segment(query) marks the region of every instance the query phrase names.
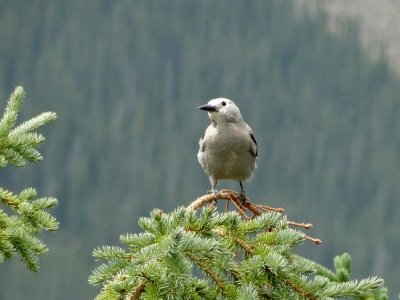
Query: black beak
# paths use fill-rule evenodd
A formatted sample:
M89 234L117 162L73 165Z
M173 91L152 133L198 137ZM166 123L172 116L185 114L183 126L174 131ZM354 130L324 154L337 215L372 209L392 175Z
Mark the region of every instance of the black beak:
M218 112L218 108L214 106L209 104L204 104L206 105L203 105L197 108L199 109L211 112Z

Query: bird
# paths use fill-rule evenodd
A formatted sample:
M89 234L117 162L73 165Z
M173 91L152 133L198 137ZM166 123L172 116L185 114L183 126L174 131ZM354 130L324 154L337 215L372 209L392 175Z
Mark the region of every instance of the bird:
M251 127L244 121L239 109L233 101L226 98L217 98L209 101L207 104L199 106L198 109L206 111L212 123L206 129L203 137L199 141L199 150L197 156L199 162L204 171L209 177L211 185L211 192L215 194L218 191L215 189L219 180L234 180L239 182L241 189L239 195L242 200L245 199L245 193L242 182L251 178L256 167L256 159L258 155L258 146Z

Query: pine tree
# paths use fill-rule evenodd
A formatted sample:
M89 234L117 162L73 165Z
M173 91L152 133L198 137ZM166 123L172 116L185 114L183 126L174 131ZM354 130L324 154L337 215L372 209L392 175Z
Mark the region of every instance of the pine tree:
M34 188L27 188L17 194L0 187L0 263L8 260L17 255L30 271L38 271L39 267L38 256L47 253L48 249L44 243L37 237L40 232L44 230L49 231L55 231L58 227L58 221L46 211L57 204L57 199L49 197L36 198L37 194ZM17 117L24 99L25 93L22 87L17 87L10 97L3 116L0 121L0 167L5 167L9 165L16 167L22 167L31 162L38 162L43 158L37 149L43 143L45 139L43 135L36 133L37 129L56 119L56 114L52 112L45 112L17 126L16 125Z
M151 212L149 217L140 218L138 224L145 232L138 234L125 234L119 238L126 247L112 246L104 246L93 250L93 256L106 262L97 267L89 278L89 282L94 285L101 285L102 289L95 299L240 299L330 299L340 297L350 297L360 299L387 299L387 290L378 288L383 285L383 279L372 277L359 280L350 280L349 276L351 264L350 255L344 254L334 259L335 273L311 260L293 253L293 248L308 240L319 244L320 240L309 237L295 227L311 228L310 224L290 222L280 209L276 209L251 203L248 199L242 204L236 192L224 190L216 194L209 194L199 198L187 207L180 207L168 214L156 209ZM216 200L224 200L235 205L235 210L230 212L226 206L224 213L218 212Z

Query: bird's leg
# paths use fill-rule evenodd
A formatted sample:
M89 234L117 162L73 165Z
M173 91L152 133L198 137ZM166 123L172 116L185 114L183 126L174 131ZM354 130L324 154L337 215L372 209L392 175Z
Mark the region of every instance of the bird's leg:
M212 186L210 191L208 191L209 194L213 194L214 196L215 198L218 192L217 188L216 190L215 188L217 184L217 180L212 177L208 178L210 179L211 185ZM213 201L213 202L216 207L216 200Z
M212 177L208 178L210 179L211 186L211 190L208 191L209 194L213 193L214 195L219 191L216 189L215 188L217 184L217 180Z
M245 192L243 188L242 182L240 180L239 182L241 189L239 195L239 199L241 200L241 204L243 205L245 201L246 197Z

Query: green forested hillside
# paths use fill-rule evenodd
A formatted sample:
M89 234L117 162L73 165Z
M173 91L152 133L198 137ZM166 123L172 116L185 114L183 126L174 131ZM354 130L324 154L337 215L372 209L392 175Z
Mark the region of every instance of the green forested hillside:
M42 149L44 163L15 172L9 168L0 171L0 185L16 191L29 185L35 186L40 194L53 195L59 199L56 215L61 229L55 234L43 237L50 249L50 254L41 260L41 271L31 275L16 261L0 265L0 299L90 299L98 292L86 282L95 264L90 252L99 245L116 243L120 234L137 230L137 219L155 207L170 211L178 205L185 205L209 189L208 179L196 161L198 140L210 120L196 108L212 98L223 96L234 100L253 129L259 145L259 162L254 179L244 186L252 201L285 207L290 219L314 223L313 235L324 240L323 246L305 245L303 249L307 256L328 265L334 255L347 251L353 255L353 276L382 275L393 295L397 295L400 263L398 259L399 238L400 158L400 82L390 71L385 58L374 62L367 58L359 43L357 25L353 21L343 22L342 35L333 36L328 33L324 14L311 15L287 1L126 1L8 0L0 2L0 108L4 107L8 96L16 85L23 85L28 94L22 117L49 110L57 112L59 119L55 125L45 130L46 143ZM230 183L222 183L220 187L238 187Z

